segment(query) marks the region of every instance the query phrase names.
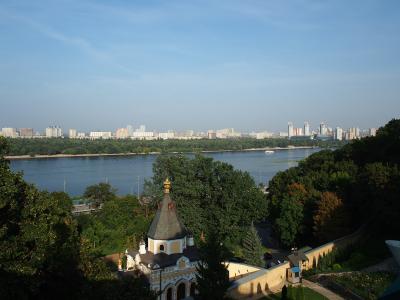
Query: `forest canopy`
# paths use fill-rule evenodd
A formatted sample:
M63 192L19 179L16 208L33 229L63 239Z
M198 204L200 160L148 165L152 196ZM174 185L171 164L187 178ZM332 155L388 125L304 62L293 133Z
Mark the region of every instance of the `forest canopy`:
M394 119L385 126L379 129L375 137L369 137L354 141L334 151L324 150L314 154L303 161L296 167L277 173L269 183L268 205L269 219L273 224L276 235L284 246L289 247L296 245L303 245L307 243L313 245L335 239L351 232L363 225L367 224L371 235L386 237L392 237L400 231L400 173L400 120Z

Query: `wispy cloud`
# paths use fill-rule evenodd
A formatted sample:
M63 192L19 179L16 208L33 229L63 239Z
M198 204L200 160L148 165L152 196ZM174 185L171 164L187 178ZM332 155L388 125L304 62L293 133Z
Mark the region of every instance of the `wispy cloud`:
M76 48L90 57L98 61L112 65L117 68L126 72L135 73L131 69L115 61L112 55L107 52L100 49L93 45L89 40L82 37L76 36L70 36L65 34L50 27L25 16L8 11L0 8L0 17L11 19L27 26L32 30L36 31L44 36L68 46Z

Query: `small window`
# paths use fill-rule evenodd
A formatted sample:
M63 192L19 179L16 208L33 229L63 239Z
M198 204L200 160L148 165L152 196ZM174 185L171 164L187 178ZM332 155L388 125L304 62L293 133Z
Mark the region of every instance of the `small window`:
M164 252L164 245L160 245L160 251Z

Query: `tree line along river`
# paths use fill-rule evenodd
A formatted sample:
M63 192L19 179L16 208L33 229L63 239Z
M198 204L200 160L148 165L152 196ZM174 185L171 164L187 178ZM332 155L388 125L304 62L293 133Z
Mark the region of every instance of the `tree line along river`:
M25 180L36 185L41 189L45 189L49 191L65 191L72 196L82 195L87 186L101 182L107 182L117 189L117 194L142 193L144 180L152 178L152 166L158 155L136 155L134 156L54 158L42 159L12 160L11 165L12 171L23 171ZM234 168L249 172L256 182L265 184L278 172L297 165L299 161L320 150L321 149L299 149L277 150L271 154L267 154L263 151L233 152L225 152L203 153L208 157L231 164Z

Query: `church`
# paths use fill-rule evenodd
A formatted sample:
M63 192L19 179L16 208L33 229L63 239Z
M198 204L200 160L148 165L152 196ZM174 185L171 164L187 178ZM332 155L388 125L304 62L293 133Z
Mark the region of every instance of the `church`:
M163 199L159 205L158 209L147 234L147 247L144 241L140 242L138 251L126 251L126 271L140 271L148 278L151 289L157 292L162 291L161 300L180 300L195 295L196 289L196 267L198 260L198 252L194 242L193 236L189 233L179 218L176 209L175 203L171 200L170 194L171 182L167 179L164 183L164 192Z

